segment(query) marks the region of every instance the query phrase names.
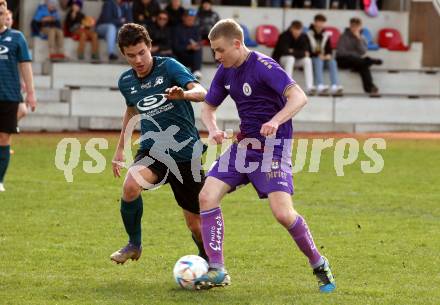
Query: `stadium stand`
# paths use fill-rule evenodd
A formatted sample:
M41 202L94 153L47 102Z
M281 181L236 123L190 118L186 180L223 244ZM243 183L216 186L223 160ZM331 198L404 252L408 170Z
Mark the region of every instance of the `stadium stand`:
M372 68L375 81L381 85L382 98L372 99L364 95L359 77L352 72L345 70L339 72L340 81L344 88L345 97L310 97L307 106L295 119L295 131L332 131L355 132L400 130L440 131L440 74L438 68L422 67L422 58L423 44L415 42L408 44L409 28L409 12L384 11L375 19L366 18L361 11L334 11L330 10L325 12L330 24L338 30L343 31L350 18L356 16L362 18L364 25L371 33L372 42L377 41L379 31L391 25L400 32L403 45L409 45L409 50L405 52L397 52L384 48L369 51L375 57L383 59L383 66ZM36 90L40 105L36 113L30 114L22 121L21 130L44 130L119 129L124 105L121 94L115 89L120 73L129 67L120 61L116 64L93 64L77 62L55 63L47 62L47 47L36 37L33 42L34 66ZM234 18L249 28L250 39L255 39L257 26L270 23L280 30L286 29L292 20L297 19L308 25L319 10L287 10L272 8L260 8L220 6L215 7L221 18ZM218 118L220 127L237 129L238 118L232 115L235 105L229 97L219 109ZM208 47L204 47L204 59L202 84L208 88L216 69ZM102 2L96 1L84 1L84 11L97 18ZM77 43L70 39L65 40L65 51L67 56L75 58ZM270 55L273 49L259 44L251 49ZM194 104L198 127L203 128L200 122L200 105ZM295 71L294 77L300 85L304 85L303 73ZM101 58L105 59L106 44L100 39ZM25 11L32 15L36 6L26 1L27 7Z
M259 25L256 30L256 40L258 44L266 45L266 46L271 48L275 47L277 41L280 33L276 26L272 25L264 24L266 25Z
M404 44L400 33L397 29L391 28L385 28L380 30L378 36L379 46L383 48L386 48L391 51L408 51L409 47L405 45Z
M366 41L368 50L370 50L374 51L379 49L379 45L376 43L375 43L372 35L368 28L364 27L361 31L361 34Z
M330 44L332 48L332 49L336 49L341 33L339 29L335 27L331 26L326 26L324 30L329 33L330 33Z

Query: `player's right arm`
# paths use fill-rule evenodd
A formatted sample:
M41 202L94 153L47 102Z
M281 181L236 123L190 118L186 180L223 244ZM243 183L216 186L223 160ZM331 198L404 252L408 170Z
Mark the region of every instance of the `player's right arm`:
M123 119L121 132L120 135L116 150L112 161L112 166L113 172L115 177L120 177L121 175L121 171L120 173L124 160L124 153L125 133L127 125L131 118L137 114L136 108L134 107L127 106Z
M226 136L225 132L219 129L216 123L216 114L215 114L217 107L215 107L205 102L202 106L202 110L201 115L202 121L207 128L209 133L208 139L215 142L215 144L221 144L226 137Z
M224 100L228 96L229 92L225 88L225 73L223 69L219 67L212 82L209 90L205 98L205 102L202 107L202 111L201 115L202 121L208 130L209 134L208 139L218 144L222 143L226 137L226 133L218 128L216 121L216 115L215 113L217 108Z

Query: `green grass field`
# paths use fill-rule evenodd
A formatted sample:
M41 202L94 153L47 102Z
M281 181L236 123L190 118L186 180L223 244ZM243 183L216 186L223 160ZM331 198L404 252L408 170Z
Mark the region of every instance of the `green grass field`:
M382 304L391 305L440 304L440 140L387 140L387 151L381 152L385 161L384 170L378 174L362 174L359 162L345 168L345 177L337 177L333 168L333 154L330 149L324 152L319 173L301 172L295 176L296 193L294 200L297 210L305 216L322 253L330 259L338 284L336 292L329 295L318 294L316 282L306 261L284 229L275 222L265 201L260 201L250 185L226 197L223 203L225 222L225 249L226 263L232 278L232 287L199 292L181 290L172 279L172 267L180 256L197 253L168 185L156 191L143 193L144 203L143 231L144 251L141 260L121 266L112 264L108 256L127 241L119 213L119 203L122 181L112 177L110 163L116 139L116 135L105 135L109 140L109 149L103 152L107 161L107 168L102 174L85 174L81 167L74 169L74 183L66 183L62 172L54 166L55 147L63 135L23 135L14 137L13 147L16 151L12 158L5 185L7 192L0 194L0 304L83 304L204 304L300 304L307 305L328 304L347 305ZM91 135L78 135L83 147ZM82 160L90 160L83 150Z

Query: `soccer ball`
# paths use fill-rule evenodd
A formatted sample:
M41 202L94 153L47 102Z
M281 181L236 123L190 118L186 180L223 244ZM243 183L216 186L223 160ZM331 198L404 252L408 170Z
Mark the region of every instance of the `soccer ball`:
M202 258L196 255L187 255L180 258L176 263L174 267L173 272L174 278L177 284L179 284L182 288L190 290L195 290L194 280L204 274L208 271L208 263Z

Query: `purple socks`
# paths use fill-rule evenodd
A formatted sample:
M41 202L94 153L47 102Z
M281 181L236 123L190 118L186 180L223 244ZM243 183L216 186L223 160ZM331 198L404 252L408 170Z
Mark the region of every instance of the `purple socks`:
M209 259L209 266L213 268L222 269L224 268L223 248L224 230L224 225L222 213L220 207L219 207L206 211L200 211L202 237L205 251Z
M314 242L311 234L306 222L302 217L298 215L295 222L289 227L288 231L294 240L301 251L308 257L310 265L315 268L323 264L324 262Z

